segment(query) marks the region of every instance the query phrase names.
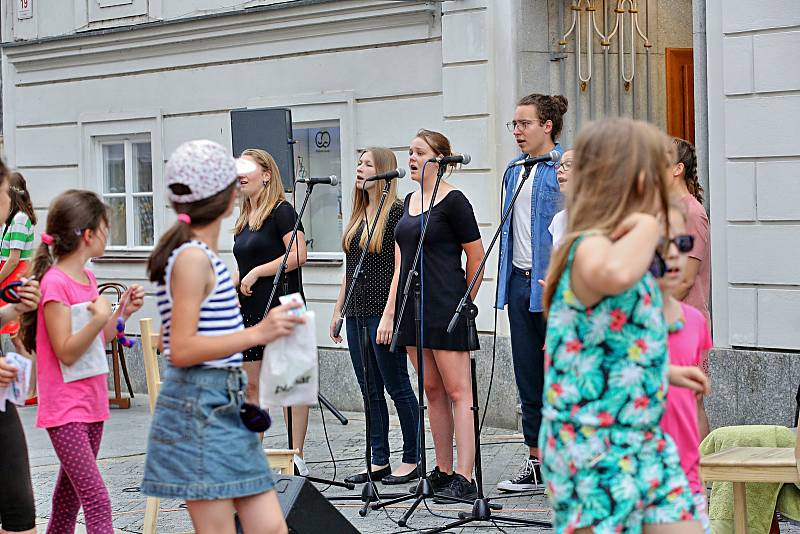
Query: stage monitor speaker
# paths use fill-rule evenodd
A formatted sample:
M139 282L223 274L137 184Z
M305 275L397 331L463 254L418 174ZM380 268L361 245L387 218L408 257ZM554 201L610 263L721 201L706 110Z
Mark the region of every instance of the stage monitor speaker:
M312 483L302 477L275 475L275 489L287 524L289 533L306 534L334 533L339 534L358 534L358 530L314 487Z
M294 164L291 110L283 108L260 108L258 109L238 109L230 111L231 121L232 149L235 156L240 156L242 151L249 148L263 149L271 154L275 160L280 172L285 192L293 191L295 171Z

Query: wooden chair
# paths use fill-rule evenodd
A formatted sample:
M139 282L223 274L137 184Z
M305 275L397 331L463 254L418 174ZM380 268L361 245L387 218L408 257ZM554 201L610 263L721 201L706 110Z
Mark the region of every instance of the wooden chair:
M113 373L114 397L109 399L109 403L122 409L126 409L130 407L130 399L134 397L134 393L129 376L124 353L123 346L116 337L109 341L110 347L105 352L111 356ZM113 294L118 304L127 287L123 284L114 282L108 282L98 285L98 291L100 295L109 292ZM130 398L124 398L121 392L121 381L120 372L121 370L128 390Z
M152 415L154 411L161 384L157 353L160 340L159 334L153 332L152 318L142 318L140 322L141 340L150 410ZM144 524L144 534L155 534L160 501L158 497L147 497L146 502Z
M800 483L800 434L799 432L795 448L750 447L734 447L704 457L700 459L701 477L705 482L729 481L733 483L734 509L734 527L736 534L747 534L747 514L745 486L747 482ZM800 431L800 417L798 417L798 426Z

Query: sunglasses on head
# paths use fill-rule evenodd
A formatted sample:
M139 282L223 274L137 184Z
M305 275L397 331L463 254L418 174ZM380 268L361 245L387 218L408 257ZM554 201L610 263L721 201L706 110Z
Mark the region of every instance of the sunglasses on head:
M684 253L688 253L693 249L694 241L694 235L680 235L670 239L662 239L659 244L659 249L666 251L670 243L675 244L679 252Z
M271 427L271 417L267 411L254 404L244 402L240 409L240 417L245 427L249 430L255 432L265 432Z

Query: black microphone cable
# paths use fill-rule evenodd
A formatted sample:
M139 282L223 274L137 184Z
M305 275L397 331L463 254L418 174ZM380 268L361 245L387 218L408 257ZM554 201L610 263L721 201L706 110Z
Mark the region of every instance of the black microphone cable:
M498 311L497 303L498 303L499 288L500 254L498 254L497 277L495 281L494 319L492 338L492 351L491 368L488 386L479 428L479 436L482 432L487 414L488 406L493 385L496 363L497 337ZM503 180L499 202L499 214L501 220L503 213L503 201L507 191L505 178L511 167L506 168L503 176Z
M336 480L337 468L336 460L328 434L324 412L325 407L320 404L319 409L321 417L326 444L328 449L333 467L333 476L331 480ZM303 295L302 269L300 264L299 249L299 245L295 243L296 263L297 261L298 279L299 287ZM297 181L295 181L292 190L292 206L296 211L296 197ZM322 493L328 490L332 485L330 484L319 492ZM289 433L294 429L288 429ZM305 230L304 232L304 242L305 240ZM308 257L308 252L306 252L306 257Z

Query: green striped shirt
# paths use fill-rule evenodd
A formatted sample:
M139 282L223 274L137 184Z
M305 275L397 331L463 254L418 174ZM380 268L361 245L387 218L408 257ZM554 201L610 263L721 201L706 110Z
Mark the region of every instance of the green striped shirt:
M16 249L20 250L20 260L30 259L33 255L34 229L33 225L29 217L23 212L18 212L14 217L10 225L5 228L0 245L0 260L5 261L10 257L10 251Z

